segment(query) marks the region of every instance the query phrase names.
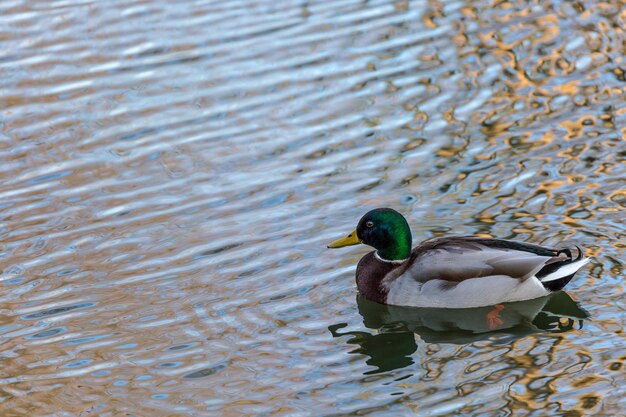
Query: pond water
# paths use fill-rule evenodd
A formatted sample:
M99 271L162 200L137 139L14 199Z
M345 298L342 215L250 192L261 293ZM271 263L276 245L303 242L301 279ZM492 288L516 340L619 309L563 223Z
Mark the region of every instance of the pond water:
M512 1L302 0L194 0L175 2L160 0L3 0L0 4L0 381L1 416L329 416L352 415L393 416L626 416L624 270L626 187L626 10L622 1ZM506 306L497 332L484 328L484 310L441 311L385 307L356 297L353 271L366 246L330 251L324 245L352 230L362 214L374 207L394 207L408 218L416 242L441 235L483 235L551 245L581 245L593 260L569 285L567 294Z

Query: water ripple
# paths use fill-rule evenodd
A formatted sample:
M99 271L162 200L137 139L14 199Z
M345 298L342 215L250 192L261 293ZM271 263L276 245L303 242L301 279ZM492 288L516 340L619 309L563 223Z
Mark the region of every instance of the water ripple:
M0 5L3 18L0 91L0 261L0 356L4 363L0 404L3 415L95 414L178 415L495 415L500 412L524 415L617 415L622 411L619 373L623 368L623 243L625 106L623 50L625 19L621 2L538 3L389 1L188 1L183 4L140 0L100 3L86 0L6 1ZM377 206L394 206L407 216L417 240L448 234L479 234L554 245L579 243L595 260L571 285L571 294L592 317L542 312L534 323L493 335L440 334L389 315L368 316L354 297L353 269L364 250L327 252L324 244L351 229L362 212Z

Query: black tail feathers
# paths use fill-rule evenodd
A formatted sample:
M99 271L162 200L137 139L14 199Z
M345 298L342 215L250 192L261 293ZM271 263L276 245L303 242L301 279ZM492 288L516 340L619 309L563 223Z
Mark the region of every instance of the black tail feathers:
M562 249L557 252L558 255L564 254L567 258L556 257L549 261L536 275L546 289L553 291L557 291L563 289L570 281L574 276L578 269L572 271L569 267L571 273L558 278L558 271L562 269L567 269L566 266L579 261L583 259L583 252L581 248L576 246L578 253L576 258L574 258L570 249ZM549 275L557 274L557 276L550 279ZM583 263L579 268L583 266Z

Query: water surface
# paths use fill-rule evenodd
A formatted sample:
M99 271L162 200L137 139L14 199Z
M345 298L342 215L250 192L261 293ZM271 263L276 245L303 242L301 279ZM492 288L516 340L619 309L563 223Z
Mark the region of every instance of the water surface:
M625 244L626 172L625 15L623 2L459 2L374 0L302 1L8 1L0 2L0 359L0 410L2 415L327 416L335 415L620 416L626 407L623 256ZM582 245L593 260L557 299L523 306L534 315L512 315L494 332L451 316L373 305L355 297L354 266L367 247L328 251L324 244L352 230L360 216L370 208L394 207L407 217L417 241L448 234L493 236L549 245Z

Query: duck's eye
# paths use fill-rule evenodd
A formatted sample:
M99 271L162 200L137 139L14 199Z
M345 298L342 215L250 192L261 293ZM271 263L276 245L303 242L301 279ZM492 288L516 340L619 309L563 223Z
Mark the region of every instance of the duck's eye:
M374 224L372 221L367 221L366 223L366 227L371 228L375 225Z

